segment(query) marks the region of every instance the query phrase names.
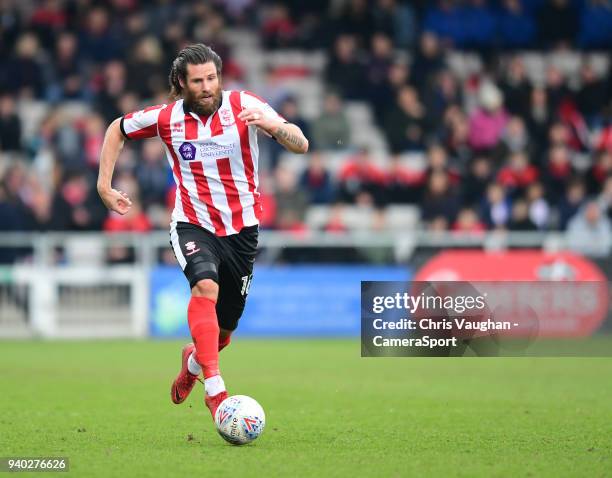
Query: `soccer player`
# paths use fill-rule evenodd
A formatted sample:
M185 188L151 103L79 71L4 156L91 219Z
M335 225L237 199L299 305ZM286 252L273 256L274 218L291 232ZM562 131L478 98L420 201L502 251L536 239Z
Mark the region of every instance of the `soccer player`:
M107 129L101 154L97 187L99 194L107 208L123 215L130 211L131 201L126 193L112 188L111 182L115 163L125 140L159 137L163 142L177 188L175 203L170 226L170 243L191 288L191 296L187 311L189 327L193 341L181 350L182 367L171 388L171 399L176 404L182 403L188 396L200 374L204 376L205 402L214 417L217 407L228 395L219 370L219 352L227 346L242 314L251 282L258 237L258 225L261 212L260 194L258 190L258 130L272 137L289 151L296 153L307 153L308 141L298 127L287 122L262 99L249 91L226 91L222 89L222 59L205 44L194 44L183 49L174 60L169 77L171 103L149 107L116 119Z

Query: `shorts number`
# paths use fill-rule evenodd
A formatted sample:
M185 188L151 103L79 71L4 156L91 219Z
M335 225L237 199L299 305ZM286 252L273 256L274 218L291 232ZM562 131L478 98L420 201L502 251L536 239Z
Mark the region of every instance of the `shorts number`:
M242 282L241 295L244 296L248 295L252 280L252 274L250 275L241 277Z

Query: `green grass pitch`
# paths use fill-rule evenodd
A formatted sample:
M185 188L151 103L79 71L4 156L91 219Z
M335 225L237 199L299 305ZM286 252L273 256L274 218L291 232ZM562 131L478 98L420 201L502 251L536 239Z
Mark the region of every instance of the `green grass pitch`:
M254 443L240 448L227 444L215 433L199 384L186 402L178 407L170 402L169 388L180 362L181 342L149 341L43 342L0 342L0 373L3 391L0 395L0 456L69 456L71 471L60 476L111 476L142 477L199 476L205 477L238 476L342 476L543 477L575 476L594 477L612 476L612 358L360 358L359 342L349 340L236 340L222 354L221 366L230 393L251 395L267 410L266 432Z

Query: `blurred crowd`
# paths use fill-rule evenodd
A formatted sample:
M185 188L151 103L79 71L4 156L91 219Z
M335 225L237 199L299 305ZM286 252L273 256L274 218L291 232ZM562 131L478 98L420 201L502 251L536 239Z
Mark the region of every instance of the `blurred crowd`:
M586 237L612 236L612 78L609 60L602 72L584 53L574 76L550 62L541 81L534 81L517 49L547 54L612 48L612 7L608 1L532 0L401 1L376 0L257 2L252 0L200 1L77 0L0 1L0 230L76 230L143 231L166 228L175 190L161 142L152 139L127 145L118 162L114 185L134 197L134 207L126 217L107 213L94 191L98 160L106 125L116 117L147 105L167 102L167 72L177 52L192 40L208 43L223 57L225 87L246 87L244 66L236 61L227 32L238 26L258 33L266 50L289 48L326 53L320 114L306 119L295 96L283 93L282 80L269 70L271 95L266 97L283 116L300 126L312 142L304 170L288 169L276 144L266 144L261 183L266 210L262 227L298 231L308 228L304 219L309 205L329 205L334 212L343 204L367 206L381 211L389 204L418 204L426 228L478 233L490 229L529 230L564 230ZM355 101L367 103L388 147L384 159L365 144L357 148L350 140L358 136L344 106ZM450 53L462 50L474 52L484 65L479 72L462 77L449 62ZM330 214L328 231L345 230L341 214ZM342 153L345 158L337 168L329 168L328 155ZM406 157L422 156L424 167L414 168ZM376 227L384 228L384 216Z

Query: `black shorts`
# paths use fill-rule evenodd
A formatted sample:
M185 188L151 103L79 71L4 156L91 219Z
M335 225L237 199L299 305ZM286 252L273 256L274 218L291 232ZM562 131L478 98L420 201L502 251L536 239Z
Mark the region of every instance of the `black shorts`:
M186 222L178 222L175 227L171 226L171 245L175 255L192 289L198 281L205 279L213 279L219 286L219 293L216 308L220 329L235 330L244 309L251 282L258 241L258 225L243 228L238 234L222 237L217 236L204 228Z

